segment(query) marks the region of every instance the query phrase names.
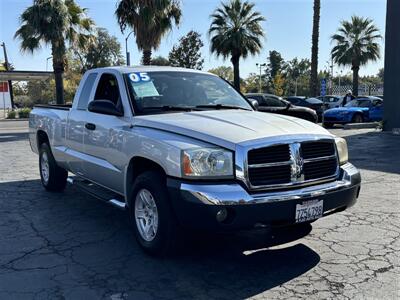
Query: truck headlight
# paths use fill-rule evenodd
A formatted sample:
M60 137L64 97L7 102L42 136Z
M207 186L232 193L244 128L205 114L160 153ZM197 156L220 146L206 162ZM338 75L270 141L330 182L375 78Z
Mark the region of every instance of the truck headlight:
M196 148L182 151L182 173L184 177L196 177L213 178L217 177L232 178L233 176L233 152L219 148Z
M342 138L337 137L335 140L337 150L339 158L340 165L342 165L348 162L348 149L346 140Z

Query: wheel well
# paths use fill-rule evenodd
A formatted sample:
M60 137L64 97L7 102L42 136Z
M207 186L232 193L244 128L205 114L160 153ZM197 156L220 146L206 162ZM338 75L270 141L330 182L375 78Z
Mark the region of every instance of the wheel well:
M166 173L164 169L157 163L149 159L142 157L133 157L130 161L127 169L126 180L126 185L127 187L135 181L136 178L142 173L146 171L156 171L163 175L165 179L166 177ZM129 193L129 189L127 188L127 193ZM130 195L127 195L128 200Z
M46 132L45 132L41 130L40 129L37 133L37 145L39 149L40 147L43 143L45 143L49 144L49 140L47 135Z
M365 118L363 114L359 112L355 112L352 117L353 120L354 118L354 117L358 115L358 116L362 116L361 117L364 121Z

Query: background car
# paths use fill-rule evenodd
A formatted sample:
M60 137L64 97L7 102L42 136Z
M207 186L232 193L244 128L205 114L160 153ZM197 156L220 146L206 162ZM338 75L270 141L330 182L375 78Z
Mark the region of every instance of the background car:
M372 96L368 96L364 97L360 97L353 100L348 103L343 107L335 108L324 111L323 122L323 126L328 128L333 126L335 124L358 123L369 121L381 121L383 117L383 100L380 98Z
M316 123L317 121L317 115L314 110L309 108L296 106L278 96L270 94L256 93L250 93L245 95L248 99L252 99L256 100L259 104L258 110L262 112L266 112L275 113L296 117L310 121Z
M316 111L318 117L318 121L322 121L322 115L324 110L323 107L323 103L324 102L319 99L315 98L309 98L302 96L290 96L286 98L285 99L294 105L298 106L307 107L312 109Z
M325 110L332 108L339 107L340 107L343 101L343 96L331 95L327 95L325 96L320 96L316 98L322 101L323 101L323 106Z

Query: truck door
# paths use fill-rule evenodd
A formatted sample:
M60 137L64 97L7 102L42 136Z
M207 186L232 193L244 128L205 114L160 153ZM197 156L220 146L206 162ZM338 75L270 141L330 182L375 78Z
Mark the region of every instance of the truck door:
M123 130L127 128L129 124L126 117L119 117L105 114L86 111L83 140L85 157L83 163L83 171L85 177L94 182L109 188L119 193L123 193L124 187L124 170L125 164L128 159L122 150L123 144ZM119 83L116 75L108 73L103 73L99 79L94 96L92 101L104 100L108 100L114 103L121 112L128 111L128 107L123 107L122 95L123 80L121 75Z
M74 173L79 175L83 175L83 163L82 165L84 148L83 140L85 119L86 119L86 111L89 100L93 90L94 83L97 77L98 73L89 73L88 76L82 79L82 87L79 87L76 96L74 100L74 104L68 115L68 119L66 141L66 150L65 152L69 169Z

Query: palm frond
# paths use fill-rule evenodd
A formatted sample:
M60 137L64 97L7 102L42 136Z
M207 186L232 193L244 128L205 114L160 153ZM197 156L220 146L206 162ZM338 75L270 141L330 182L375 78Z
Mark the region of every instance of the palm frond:
M350 65L358 67L358 66L366 64L370 61L375 61L380 58L380 46L378 42L382 37L377 27L376 27L371 19L356 16L352 16L351 21L342 21L341 26L334 35L331 36L331 41L334 45L331 52L334 61L340 65Z
M225 58L232 56L236 56L245 58L249 55L254 55L260 52L262 47L262 39L265 35L260 23L266 20L260 13L254 10L254 4L247 1L235 0L224 2L211 14L211 23L208 31L211 41L210 50L218 56Z

